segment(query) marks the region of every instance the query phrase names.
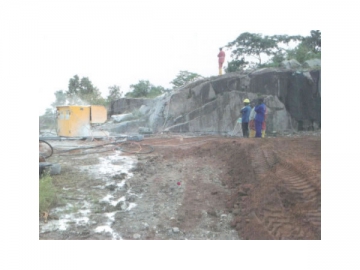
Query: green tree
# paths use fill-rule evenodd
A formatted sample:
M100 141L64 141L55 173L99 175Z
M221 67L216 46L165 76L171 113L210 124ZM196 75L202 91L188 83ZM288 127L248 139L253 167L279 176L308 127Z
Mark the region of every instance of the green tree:
M271 39L275 40L279 47L280 44L284 44L287 45L292 41L302 41L303 39L303 37L299 35L292 36L284 35L274 35L270 37Z
M120 91L120 87L116 85L114 85L109 87L108 86L109 92L109 93L107 97L107 102L109 103L116 100L120 99L122 97L123 93L124 92Z
M313 30L310 32L310 36L304 37L301 39L301 43L297 45L294 49L291 49L287 50L287 59L295 59L300 63L302 63L307 60L314 59L314 58L321 59L321 32L318 30Z
M280 67L282 62L286 59L286 53L279 51L279 52L274 54L272 58L267 62L261 65L258 66L260 67Z
M276 40L268 36L263 37L261 34L257 34L246 32L239 35L238 38L233 41L228 43L227 47L232 50L231 56L237 60L241 57L246 56L252 56L258 59L260 66L261 64L261 54L270 55L274 53L274 50L278 51L278 46Z
M244 63L235 61L241 61L246 56L250 56L255 57L258 61L258 66L262 66L262 56L264 55L271 56L275 57L275 61L286 50L279 45L283 44L288 45L290 41L299 41L304 38L300 36L276 35L270 36L262 36L261 34L257 34L246 32L239 35L238 38L224 46L232 50L231 57L234 57L234 62L229 65L228 68L229 72L237 71Z
M321 51L321 34L320 30L313 30L310 32L310 36L305 37L302 42L302 44L309 48L315 54Z
M56 121L56 116L55 112L53 108L47 108L45 111L45 113L43 115L39 116L39 125L40 129L49 128L53 128L57 125L55 125Z
M78 95L79 93L80 83L80 79L78 75L74 75L73 78L70 78L68 86L68 91L66 92L67 98L70 104L75 104L77 103L79 99Z
M228 65L224 67L224 69L226 73L235 72L243 70L243 68L250 62L245 61L244 57L242 58L236 61L236 59L226 63L228 63Z
M321 59L321 52L314 53L311 48L307 47L309 46L304 43L300 43L296 48L287 51L287 59L296 59L299 63L303 63L307 60L316 58Z
M84 77L80 80L79 75L74 75L74 77L69 80L68 90L66 94L70 105L77 104L100 105L105 105L105 100L102 96L98 88L94 87L92 83L88 77Z
M203 78L203 76L199 75L199 74L186 71L180 71L176 78L170 82L173 86L173 88L181 87L182 86L189 82L194 81L194 80L199 78Z
M154 98L158 96L163 94L165 91L164 87L160 86L152 86L147 96L149 98Z
M59 90L54 93L55 97L55 102L54 102L50 105L54 108L58 106L60 106L65 105L67 100L67 96L65 92L63 90Z
M148 80L141 80L136 84L134 84L130 85L130 87L131 91L125 94L126 97L133 98L138 98L142 97L147 98L153 98L160 95L164 93L165 89L161 86L155 86L151 84Z

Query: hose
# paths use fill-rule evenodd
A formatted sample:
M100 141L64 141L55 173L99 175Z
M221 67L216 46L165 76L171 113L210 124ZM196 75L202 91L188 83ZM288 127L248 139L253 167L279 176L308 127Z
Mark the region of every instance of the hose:
M80 147L73 148L57 152L58 153L63 153L72 151L77 150L83 150L97 148L102 147L108 145L115 145L119 143L120 142L111 142L113 143L108 143L94 146Z
M116 142L112 143L105 144L89 147L81 147L65 150L59 153L69 153L67 154L61 154L58 156L74 156L83 155L94 154L112 151L117 150L119 150L126 153L133 154L148 154L154 151L153 147L149 145L144 145L133 142ZM95 151L91 152L79 153L74 154L70 153L69 152L77 150L86 150L93 149L105 146L106 145L117 145L119 146L109 149L108 149L101 151ZM132 151L124 149L124 145L136 145L139 149L135 151ZM150 149L150 150L143 152L141 152L144 146L145 147L146 147Z
M136 143L123 142L120 147L116 147L115 149L126 153L133 154L148 154L153 152L154 150L153 146L149 145L145 145ZM132 151L124 150L124 145L129 145L127 144L134 145L134 144L136 145L140 148L139 149L138 151ZM145 152L141 152L144 146L145 147L151 149Z
M39 146L42 142L43 143L49 146L51 151L50 155L46 156L43 155L44 158L48 158L52 156L53 152L53 147L47 142L43 140L39 140Z

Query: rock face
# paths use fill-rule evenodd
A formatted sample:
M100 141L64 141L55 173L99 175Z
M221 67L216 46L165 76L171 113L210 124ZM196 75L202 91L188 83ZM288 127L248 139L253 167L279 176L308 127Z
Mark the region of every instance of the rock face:
M275 131L279 132L291 129L303 130L316 126L321 127L321 98L320 84L321 70L299 71L288 69L265 68L253 71L236 72L197 81L177 89L171 93L165 94L155 99L121 99L115 102L111 106L110 114L124 113L134 109L140 110L145 114L140 122L144 126L151 128L155 132L167 131L176 132L197 132L215 134L228 134L232 132L237 119L239 118L244 99L256 100L260 95L265 97L265 103L267 107L267 131Z
M143 105L150 107L154 106L153 105L155 100L154 99L150 99L130 98L122 98L120 99L115 101L111 103L109 111L110 115L121 114L128 113L126 112L131 112L136 109L141 109L139 108Z
M305 68L317 68L321 67L321 60L319 59L310 59L312 60L308 60L304 62L302 66Z
M298 61L294 59L290 59L290 60L283 61L281 64L282 69L283 68L290 69L295 69L301 67L301 65Z

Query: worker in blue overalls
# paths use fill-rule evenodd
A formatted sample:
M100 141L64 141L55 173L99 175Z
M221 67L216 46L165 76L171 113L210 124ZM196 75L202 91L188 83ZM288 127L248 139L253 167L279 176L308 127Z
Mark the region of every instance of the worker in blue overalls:
M255 108L256 115L255 118L255 129L256 131L255 138L261 138L262 136L262 130L263 122L265 121L266 105L264 104L264 100L263 98L259 98L258 100L258 104Z

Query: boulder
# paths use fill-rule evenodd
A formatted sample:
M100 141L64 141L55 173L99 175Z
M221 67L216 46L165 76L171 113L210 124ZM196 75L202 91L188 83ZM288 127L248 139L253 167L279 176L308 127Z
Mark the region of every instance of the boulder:
M150 108L148 106L144 105L143 105L139 108L139 112L144 115L146 115L150 110Z
M61 165L57 163L41 162L39 162L39 176L43 175L45 173L49 173L51 175L56 175L61 173Z
M281 63L281 67L287 69L296 69L301 67L301 65L298 61L294 59L289 59L291 60L286 60Z
M319 59L312 59L305 61L302 66L304 68L317 68L321 67L321 60Z
M116 134L120 134L137 133L139 127L144 125L146 121L142 120L131 120L133 121L128 121L122 122L118 124L108 125L103 128L104 129L106 129L112 133Z
M127 113L129 114L121 114L115 115L111 115L111 118L113 121L118 123L123 121L128 120L133 117L132 113Z
M126 210L129 205L126 201L120 201L115 207L115 209L122 210Z
M138 109L143 105L147 105L145 106L151 107L153 106L156 100L156 99L136 98L120 98L120 99L113 102L111 102L109 112L112 114L121 114L128 113L134 111L134 109Z

